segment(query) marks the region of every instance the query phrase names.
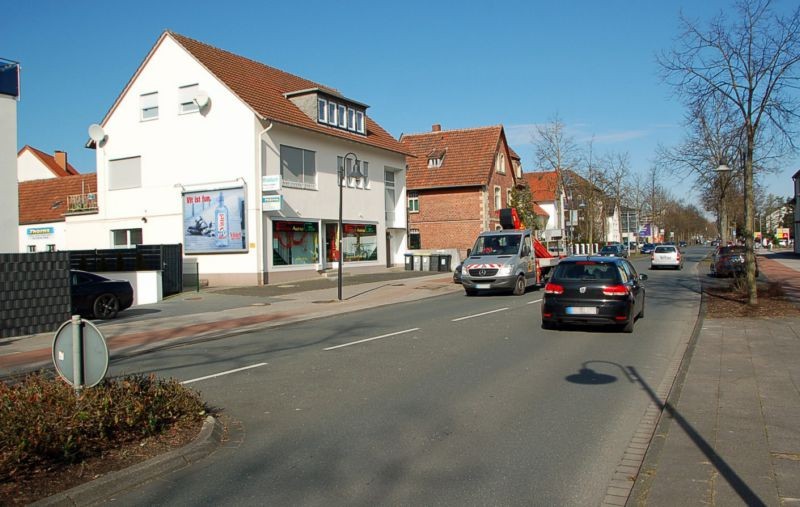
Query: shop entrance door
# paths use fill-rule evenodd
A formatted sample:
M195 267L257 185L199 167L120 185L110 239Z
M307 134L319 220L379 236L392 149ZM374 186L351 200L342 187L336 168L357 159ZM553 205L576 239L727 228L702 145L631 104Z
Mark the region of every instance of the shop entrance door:
M338 266L339 253L338 252L338 223L325 223L325 257L324 261L326 270L336 266Z

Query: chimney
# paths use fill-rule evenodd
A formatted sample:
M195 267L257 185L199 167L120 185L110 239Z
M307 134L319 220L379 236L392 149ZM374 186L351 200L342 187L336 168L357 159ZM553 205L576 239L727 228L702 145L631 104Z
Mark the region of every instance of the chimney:
M439 124L433 124L432 127L432 132L440 132L441 130L441 125Z
M67 170L67 153L62 151L55 151L54 157L56 164L66 172Z

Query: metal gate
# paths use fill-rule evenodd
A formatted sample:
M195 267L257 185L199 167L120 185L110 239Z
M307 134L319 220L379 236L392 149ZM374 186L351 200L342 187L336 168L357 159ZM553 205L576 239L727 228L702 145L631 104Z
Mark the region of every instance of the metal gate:
M161 245L162 281L162 292L164 297L182 292L183 288L183 269L182 248L182 244L174 244L170 245Z

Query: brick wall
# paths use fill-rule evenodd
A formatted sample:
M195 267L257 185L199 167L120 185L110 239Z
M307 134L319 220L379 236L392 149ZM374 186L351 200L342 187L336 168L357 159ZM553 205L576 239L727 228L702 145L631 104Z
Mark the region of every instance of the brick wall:
M421 249L433 249L456 248L463 252L468 248L472 247L476 237L483 229L482 210L482 187L472 187L468 188L460 188L418 191L419 199L419 213L409 213L409 228L420 230Z
M70 319L70 290L69 271L70 267L69 252L58 252L27 253L17 254L0 254L0 337L7 337L55 331L59 325Z

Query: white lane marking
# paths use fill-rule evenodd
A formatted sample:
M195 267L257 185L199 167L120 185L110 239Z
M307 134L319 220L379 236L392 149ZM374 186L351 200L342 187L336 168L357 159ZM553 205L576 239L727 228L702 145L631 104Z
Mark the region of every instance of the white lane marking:
M508 307L498 309L481 313L468 316L452 319L451 322L456 322L464 320L478 317L494 313L499 312L505 311L509 309Z
M536 299L538 300L531 301L525 304L527 305L534 304L543 301L543 299Z
M398 335L415 331L419 330L421 328L414 328L405 330L374 337L360 340L339 345L322 349L327 351L349 346L362 343L380 339L384 338Z
M181 382L181 384L188 384L196 382L230 374L246 370L263 366L269 363L261 363L253 365L218 373Z

